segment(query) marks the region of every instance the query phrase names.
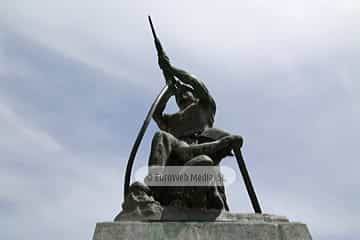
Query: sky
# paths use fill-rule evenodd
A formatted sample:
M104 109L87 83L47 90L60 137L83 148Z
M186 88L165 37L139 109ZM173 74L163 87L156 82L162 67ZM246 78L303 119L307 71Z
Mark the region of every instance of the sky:
M131 147L148 109L165 82L158 67L147 15L151 14L159 36L173 64L194 74L206 84L217 104L215 126L243 136L245 141L243 148L245 160L264 212L287 216L290 220L306 223L314 239L325 240L359 239L360 233L358 224L360 191L359 168L360 106L360 69L357 65L360 60L360 3L356 1L305 0L301 1L261 0L243 1L130 1L114 0L98 1L0 0L0 207L0 239L88 239L92 237L96 222L111 221L121 209L124 172ZM240 174L235 182L226 189L230 207L233 212L252 212ZM151 138L158 128L152 122L140 147L133 171L147 164ZM238 170L234 159L228 157L221 164ZM177 111L172 100L167 111Z

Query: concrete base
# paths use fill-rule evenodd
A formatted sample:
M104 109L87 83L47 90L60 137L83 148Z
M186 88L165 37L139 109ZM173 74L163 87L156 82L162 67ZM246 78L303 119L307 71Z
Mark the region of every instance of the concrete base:
M285 217L277 217L273 215L248 214L244 214L236 220L218 221L128 221L111 222L97 223L93 240L137 240L141 239L158 240L183 239L190 240L213 240L228 240L232 239L251 240L311 240L312 238L306 225L301 223L289 222Z

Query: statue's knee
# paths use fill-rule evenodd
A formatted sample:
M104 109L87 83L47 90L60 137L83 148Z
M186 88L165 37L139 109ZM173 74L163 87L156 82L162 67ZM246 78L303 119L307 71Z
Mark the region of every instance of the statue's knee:
M196 157L185 163L187 164L184 165L201 166L209 166L214 165L214 163L213 161L209 156L205 155L200 155Z
M213 161L209 156L205 155L200 155L199 157L200 161L204 162L205 164L205 162L210 163L211 163L212 165Z
M171 134L165 131L159 130L161 131L157 131L154 135L154 139L170 139L174 138Z
M152 138L157 139L162 138L164 136L164 132L162 131L157 131L154 135L154 137Z
M159 142L163 141L164 138L166 138L166 132L162 131L157 131L154 135L152 140L154 144L154 142Z

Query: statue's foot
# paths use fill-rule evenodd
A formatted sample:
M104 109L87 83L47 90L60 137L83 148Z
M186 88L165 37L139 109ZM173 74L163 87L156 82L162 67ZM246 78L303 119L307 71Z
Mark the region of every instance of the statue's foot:
M209 201L209 208L216 209L226 209L225 203L224 202L221 196L218 191L214 190L216 191L211 191Z

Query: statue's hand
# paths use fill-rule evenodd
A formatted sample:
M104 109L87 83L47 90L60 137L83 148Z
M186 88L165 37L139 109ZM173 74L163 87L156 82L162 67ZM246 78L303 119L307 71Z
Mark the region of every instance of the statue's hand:
M243 143L243 138L241 136L235 135L229 135L231 136L222 137L224 138L220 139L220 142L226 146L230 146L234 148L241 148Z
M175 95L177 91L176 84L174 81L171 81L167 82L167 84L169 88L169 89L173 95Z
M232 135L233 139L233 148L237 148L240 149L242 147L243 143L243 138L241 136L237 135Z
M170 62L169 57L164 54L160 54L158 57L158 63L161 69L164 71L170 72L172 68Z

